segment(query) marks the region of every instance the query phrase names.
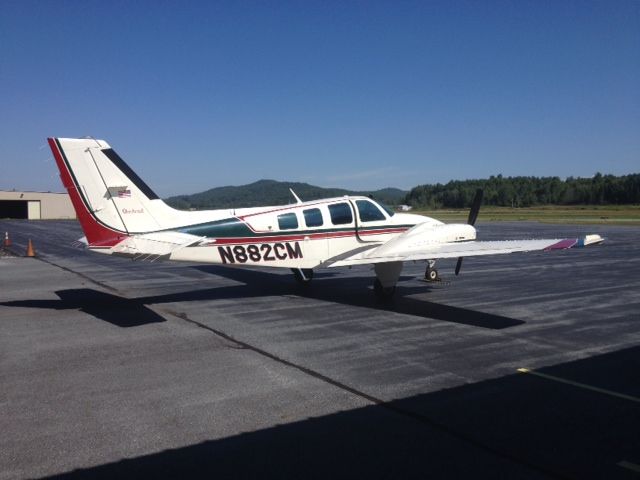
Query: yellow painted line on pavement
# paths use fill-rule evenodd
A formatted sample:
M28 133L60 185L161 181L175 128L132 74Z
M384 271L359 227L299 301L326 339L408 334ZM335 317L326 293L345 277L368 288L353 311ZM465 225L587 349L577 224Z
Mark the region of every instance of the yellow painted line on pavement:
M617 465L623 468L625 468L635 472L640 473L640 465L638 465L624 460L619 462L618 461Z
M615 397L620 398L638 403L640 403L640 399L632 396L616 392L569 380L545 374L525 368L520 368L516 370L521 373L534 375L539 377L558 382L593 391Z

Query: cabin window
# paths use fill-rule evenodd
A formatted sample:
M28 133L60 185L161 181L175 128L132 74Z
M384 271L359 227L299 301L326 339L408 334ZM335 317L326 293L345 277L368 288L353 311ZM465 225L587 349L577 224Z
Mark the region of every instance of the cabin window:
M358 209L360 220L363 222L381 221L386 219L386 218L379 208L371 202L366 200L357 200L356 203Z
M313 209L308 209L303 211L306 227L315 227L323 225L323 218L320 209L316 208L311 208Z
M287 213L278 215L277 219L278 219L279 230L283 230L298 229L298 222L297 217L295 213Z
M352 212L351 208L348 203L339 203L337 204L333 204L328 206L331 218L332 224L335 225L349 224L353 222Z

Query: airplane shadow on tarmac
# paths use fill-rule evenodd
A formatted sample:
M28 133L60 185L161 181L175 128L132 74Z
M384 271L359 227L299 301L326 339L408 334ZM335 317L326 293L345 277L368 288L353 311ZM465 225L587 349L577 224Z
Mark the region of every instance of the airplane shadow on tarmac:
M385 301L376 298L371 290L372 280L371 276L355 277L345 277L329 272L317 272L310 284L300 285L295 282L292 275L286 275L259 270L220 267L211 265L193 267L198 270L240 282L245 285L220 288L220 296L225 298L282 295L294 294L302 297L336 303L391 312L490 329L501 329L524 324L524 321L507 317L428 301L421 299L411 298L410 295L423 293L437 287L426 284L412 287L406 286L400 288L392 299ZM414 277L409 276L400 278L405 281Z
M79 310L99 319L123 328L133 327L166 321L162 316L152 311L142 302L137 299L129 299L113 294L87 288L61 290L54 292L61 298L58 300L30 300L1 302L1 306L50 309L61 310Z
M637 402L532 375L514 373L503 377L303 420L87 468L48 477L54 479L204 478L208 479L281 478L327 479L344 478L537 478L593 479L638 478L623 464L640 462L637 433L640 423L640 411ZM640 385L633 380L640 366L640 346L540 369L546 374L632 395L640 395Z
M490 329L501 329L521 325L524 321L498 315L416 299L406 295L424 292L432 287L426 285L419 287L404 287L392 300L382 301L375 298L370 287L371 277L334 277L332 273L318 272L311 284L299 285L293 280L293 276L257 270L228 268L213 266L196 266L198 270L243 283L239 285L225 286L152 296L128 298L88 288L61 290L55 292L61 300L26 300L0 303L4 306L52 309L79 309L88 314L117 326L127 328L166 321L162 316L149 309L146 305L181 302L214 300L220 298L226 299L291 295L364 308L368 308Z

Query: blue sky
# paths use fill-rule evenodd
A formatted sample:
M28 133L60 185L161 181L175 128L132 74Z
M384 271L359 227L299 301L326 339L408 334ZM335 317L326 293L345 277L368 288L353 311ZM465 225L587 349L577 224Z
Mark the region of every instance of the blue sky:
M463 1L317 2L39 1L0 1L0 189L62 190L45 138L49 136L78 137L89 135L104 139L162 196L201 191L215 186L244 184L263 178L359 189L414 185L493 175L590 176L596 172L624 174L640 171L640 1Z

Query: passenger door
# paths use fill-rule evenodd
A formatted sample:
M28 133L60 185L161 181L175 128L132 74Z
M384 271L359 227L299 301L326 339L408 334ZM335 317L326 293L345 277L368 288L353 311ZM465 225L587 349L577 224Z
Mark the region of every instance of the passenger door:
M390 237L385 232L388 228L388 218L380 209L377 205L370 201L365 199L359 199L355 200L350 200L353 208L356 213L356 223L355 228L357 237L360 242L380 242L388 240Z

